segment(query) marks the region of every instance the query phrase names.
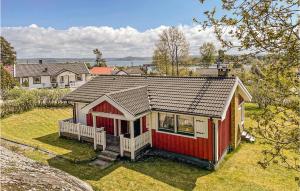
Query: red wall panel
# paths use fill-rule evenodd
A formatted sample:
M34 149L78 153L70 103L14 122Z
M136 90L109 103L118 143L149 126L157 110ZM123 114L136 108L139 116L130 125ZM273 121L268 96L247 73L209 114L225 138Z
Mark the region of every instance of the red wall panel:
M225 119L222 121L219 120L218 125L219 125L218 140L218 156L221 157L226 148L229 146L230 142L230 137L231 117L231 106L229 106L228 110L227 110Z
M99 105L98 105L93 108L92 110L95 111L109 113L123 115L123 113L121 112L109 103L106 101L101 102Z
M212 121L208 119L208 137L207 139L203 138L191 138L178 135L170 134L165 133L156 131L157 130L152 130L152 135L153 147L171 152L187 155L198 158L203 159L209 160L213 160L213 142Z

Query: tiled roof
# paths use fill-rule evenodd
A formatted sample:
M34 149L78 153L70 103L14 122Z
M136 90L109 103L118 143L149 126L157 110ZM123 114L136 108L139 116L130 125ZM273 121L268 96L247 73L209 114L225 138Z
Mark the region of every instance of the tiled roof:
M51 76L58 75L60 72L65 71L70 71L77 74L87 74L90 72L89 71L84 63L64 63L62 64L16 64L15 67L16 76L14 77L22 77L41 76Z
M213 78L185 77L159 77L127 76L98 76L72 92L65 97L64 100L83 102L91 103L98 98L104 95L112 93L117 91L124 90L123 93L117 94L115 95L117 100L121 100L124 107L138 103L146 102L147 98L150 104L151 110L164 111L199 115L213 117L221 117L227 99L230 95L230 93L234 86L237 79L233 77L222 78L222 77ZM147 86L147 96L141 92L129 91L132 88L140 87L141 86ZM143 94L144 98L140 98ZM142 88L144 92L146 90ZM127 92L126 89L130 89Z
M150 106L148 96L147 90L147 86L139 86L141 87L131 88L111 93L108 96L121 106L130 113L134 116L144 112L150 110Z
M92 67L94 68L90 69L90 73L93 74L108 75L114 74L113 73L114 69L111 67Z

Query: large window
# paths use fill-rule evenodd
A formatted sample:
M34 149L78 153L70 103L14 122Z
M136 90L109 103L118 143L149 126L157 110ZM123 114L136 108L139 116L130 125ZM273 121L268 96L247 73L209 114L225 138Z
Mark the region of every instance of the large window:
M172 114L164 113L159 113L158 115L159 121L158 119L159 123L159 129L161 130L165 130L174 132L175 130L175 123L174 116L176 115Z
M192 116L182 115L177 115L177 129L178 133L183 133L194 134L194 118Z
M40 84L41 82L41 77L33 77L33 84Z

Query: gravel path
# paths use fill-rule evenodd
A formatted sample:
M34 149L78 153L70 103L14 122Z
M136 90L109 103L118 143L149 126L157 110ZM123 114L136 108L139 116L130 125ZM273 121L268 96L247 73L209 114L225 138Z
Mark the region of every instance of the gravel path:
M5 191L16 190L29 190L33 191L44 190L60 190L89 191L93 190L88 184L81 180L62 171L52 167L38 163L22 155L13 152L1 146L0 147L1 178L0 176L1 190Z

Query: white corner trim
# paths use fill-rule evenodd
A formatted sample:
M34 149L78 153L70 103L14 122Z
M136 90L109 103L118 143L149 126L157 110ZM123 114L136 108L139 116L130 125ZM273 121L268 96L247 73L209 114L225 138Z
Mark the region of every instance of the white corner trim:
M241 81L237 76L236 79L236 80L234 85L230 92L229 96L228 96L226 101L225 104L225 105L222 111L221 120L222 122L225 119L227 111L232 99L237 88L238 87L240 87L243 92L244 92L247 97L248 100L251 101L252 97Z
M219 134L218 130L219 132L219 128L218 124L219 125L218 121L220 120L216 119L213 120L215 125L214 132L214 137L215 135L214 140L215 140L214 144L214 148L215 154L214 152L215 157L214 157L216 161L220 160L218 158L218 152L219 154L218 150L219 148L218 139L219 135L217 134Z
M252 96L251 95L240 79L237 77L236 76L239 86L246 95L250 102L252 100Z
M131 114L126 110L109 97L106 95L104 95L102 96L91 103L82 108L82 112L86 114L88 114L90 109L91 109L104 101L106 101L117 109L124 114L125 118L134 120L134 116Z

